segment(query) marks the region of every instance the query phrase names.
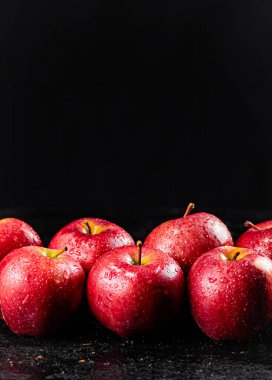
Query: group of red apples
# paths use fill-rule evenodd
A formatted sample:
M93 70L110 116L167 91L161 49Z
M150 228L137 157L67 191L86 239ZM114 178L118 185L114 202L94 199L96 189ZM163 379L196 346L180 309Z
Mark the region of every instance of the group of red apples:
M248 230L241 235L234 248L232 236L224 223L214 215L203 212L189 214L195 206L190 203L183 217L165 222L154 229L143 242L135 242L125 230L113 223L97 218L83 218L72 222L64 227L53 237L48 248L43 248L40 237L27 223L15 218L0 219L0 316L15 334L40 336L52 333L63 326L77 310L86 294L91 312L104 326L124 337L146 334L162 328L173 319L178 319L182 312L184 296L187 291L193 318L204 333L215 340L243 340L249 338L264 328L272 318L272 241L272 221L255 224L247 222Z

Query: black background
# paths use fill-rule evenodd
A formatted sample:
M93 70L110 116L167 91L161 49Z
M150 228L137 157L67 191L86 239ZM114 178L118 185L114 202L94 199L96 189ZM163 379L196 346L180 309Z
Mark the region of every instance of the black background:
M2 0L0 8L0 118L1 131L0 168L1 174L0 207L21 207L84 208L89 215L98 206L104 209L127 209L167 207L184 207L188 201L194 201L202 208L263 208L272 206L271 153L272 31L272 3L262 0L227 0L217 1L183 0L158 1L62 0Z

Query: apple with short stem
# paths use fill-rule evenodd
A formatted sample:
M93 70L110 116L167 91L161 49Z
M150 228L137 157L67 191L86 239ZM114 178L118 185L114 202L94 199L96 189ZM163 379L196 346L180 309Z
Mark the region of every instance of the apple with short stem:
M95 317L107 328L124 337L146 334L162 328L180 312L184 293L184 278L183 273L177 262L169 256L159 251L142 246L141 242L137 242L137 246L127 246L118 248L105 253L94 265L89 274L87 285L87 296L90 308Z
M41 240L39 236L36 232L30 225L23 221L19 219L15 218L4 218L0 220L0 261L9 253L13 250L19 248L26 246L41 246L42 244Z
M76 259L82 266L86 273L88 273L95 261L108 250L122 246L134 244L134 241L130 235L124 229L113 223L102 219L94 218L83 218L74 221L63 227L52 239L48 248L59 249L66 245L68 250L67 253Z
M237 246L251 249L265 254L272 259L272 220L269 220L256 224L251 223L253 222L247 221L244 223L245 227L249 227L238 239L236 243Z
M225 224L214 215L203 212L201 212L189 215L194 208L194 204L190 202L183 217L165 222L154 229L151 232L144 241L144 246L160 250L163 252L168 254L178 262L185 273L188 273L190 268L198 257L209 250L222 245L233 245L233 240L229 231Z
M24 335L40 336L52 333L62 327L67 321L77 310L81 302L85 280L85 275L83 270L79 263L72 258L64 255L65 249L59 250L55 250L34 246L30 246L14 250L1 261L0 266L0 305L3 318L8 326L15 334Z
M213 249L197 259L190 270L188 278L188 291L192 315L201 330L207 335L213 339L218 340L245 340L253 336L262 330L270 321L272 317L272 261L265 255L246 248L227 246Z

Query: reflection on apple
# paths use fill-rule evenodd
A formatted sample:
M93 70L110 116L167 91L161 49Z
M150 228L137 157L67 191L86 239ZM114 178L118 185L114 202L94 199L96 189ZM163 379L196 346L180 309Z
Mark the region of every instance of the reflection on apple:
M97 319L106 327L118 334L125 337L149 333L164 326L180 312L184 293L184 276L177 262L169 256L157 250L144 247L138 241L137 246L128 246L115 249L104 254L94 265L89 275L87 283L87 296L90 308Z
M115 224L102 219L94 218L83 218L74 221L63 227L52 239L49 245L49 248L56 249L60 249L67 246L67 253L80 263L86 273L88 273L92 266L98 258L108 250L122 246L134 244L134 240L132 238L124 229Z
M203 212L196 213L190 215L191 210L194 208L194 204L190 203L183 217L165 222L154 229L147 237L144 243L144 246L160 250L168 254L178 262L185 273L188 273L191 267L197 258L204 253L216 247L227 245L233 245L233 240L229 231L225 224L214 215Z
M20 219L14 218L5 218L0 220L0 261L10 252L15 249L20 248L26 246L41 246L42 244L41 240L39 236L35 230L28 224Z
M201 330L210 337L217 340L245 340L256 334L260 331L270 322L272 315L272 261L265 255L245 248L233 247L226 247L216 248L198 258L192 267L188 277L189 296L192 315Z
M249 228L238 238L236 245L239 247L243 247L251 249L265 254L272 259L272 220L267 221L256 224L251 223L253 222L247 221L245 222L245 226Z
M15 250L5 257L0 264L0 302L2 315L4 320L10 329L16 334L38 336L49 334L61 328L65 323L77 310L81 302L85 279L85 275L83 270L79 263L72 258L64 255L65 249L59 250L54 250L41 247L31 246Z

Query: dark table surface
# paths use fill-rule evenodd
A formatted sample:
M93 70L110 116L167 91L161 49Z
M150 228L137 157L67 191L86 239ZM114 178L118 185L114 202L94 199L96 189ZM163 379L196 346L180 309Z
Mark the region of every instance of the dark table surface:
M113 379L149 379L154 378L177 379L181 378L200 379L210 378L221 379L257 379L272 378L272 325L267 327L261 334L247 342L215 342L202 334L186 312L181 319L176 321L166 328L152 336L133 339L124 339L119 337L102 327L92 317L85 304L78 313L63 330L53 336L43 338L19 337L10 332L3 322L0 323L0 379L7 379ZM111 211L96 210L90 213L83 210L71 210L67 211L16 209L2 210L0 216L12 216L19 217L32 224L47 244L54 233L67 222L81 216L97 216L117 222L130 231L136 239L143 239L151 229L163 221L181 215L182 211L175 209L163 209L157 210L141 210ZM271 218L272 211L208 210L215 213L225 221L235 238L244 230L243 221L248 218L255 222Z

